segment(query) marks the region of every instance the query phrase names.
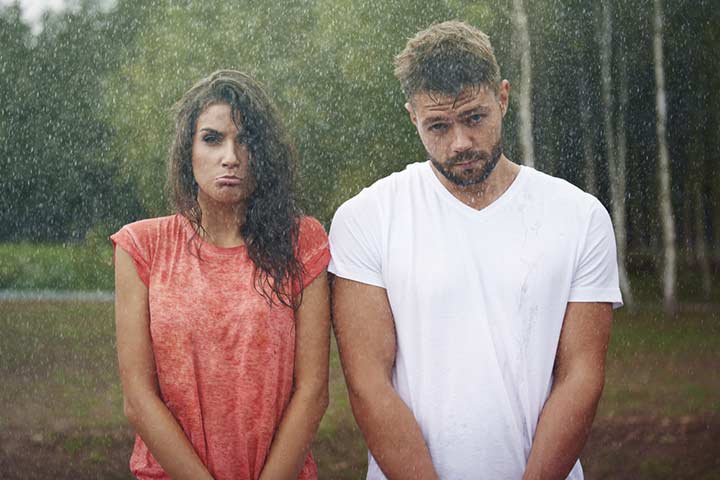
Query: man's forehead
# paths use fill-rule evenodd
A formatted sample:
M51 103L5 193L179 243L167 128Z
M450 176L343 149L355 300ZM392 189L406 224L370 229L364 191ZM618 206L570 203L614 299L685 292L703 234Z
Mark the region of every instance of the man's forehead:
M453 110L457 111L489 105L495 98L495 92L490 86L477 86L463 89L458 95L454 95L438 92L418 92L411 98L411 103L415 109L430 112L437 112Z

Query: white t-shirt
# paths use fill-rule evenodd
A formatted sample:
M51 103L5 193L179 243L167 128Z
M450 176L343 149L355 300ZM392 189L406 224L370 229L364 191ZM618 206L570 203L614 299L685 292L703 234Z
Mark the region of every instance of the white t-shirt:
M623 304L618 284L615 241L609 214L598 200L565 181L523 166L515 180L495 202L478 212L459 201L438 181L429 162L414 164L379 181L342 205L335 214L330 232L331 261L328 270L340 277L385 288L393 313L398 345L392 385L416 417L440 478L449 480L478 479L521 479L541 410L550 392L555 354L567 302L612 302L616 308ZM371 454L367 479L385 479ZM574 480L584 478L578 461L568 478Z

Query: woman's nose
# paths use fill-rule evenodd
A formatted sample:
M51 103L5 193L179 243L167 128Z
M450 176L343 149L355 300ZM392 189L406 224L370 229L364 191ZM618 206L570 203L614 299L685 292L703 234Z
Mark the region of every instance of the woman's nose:
M237 145L233 143L229 143L224 150L222 160L222 166L228 168L237 167L240 162L240 150L241 146Z

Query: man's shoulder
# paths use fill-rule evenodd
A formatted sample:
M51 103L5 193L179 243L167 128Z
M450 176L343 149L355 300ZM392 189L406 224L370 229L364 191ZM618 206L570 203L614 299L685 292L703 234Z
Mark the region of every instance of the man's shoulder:
M384 208L390 207L392 203L392 199L400 192L406 192L413 183L420 180L423 174L422 169L426 166L424 162L408 164L403 170L397 171L377 180L369 186L364 188L357 194L344 202L337 212L346 211L365 210L380 205Z
M556 204L560 206L576 206L584 208L589 208L600 203L595 196L586 192L577 186L566 180L528 167L524 167L529 178L527 183L530 190L552 204Z

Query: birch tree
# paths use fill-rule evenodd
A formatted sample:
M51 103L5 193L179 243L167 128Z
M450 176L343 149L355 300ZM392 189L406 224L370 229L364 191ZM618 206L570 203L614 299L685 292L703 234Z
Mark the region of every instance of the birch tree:
M531 45L529 36L527 14L522 0L513 0L513 20L516 51L520 61L520 85L518 97L519 113L519 142L523 152L522 163L527 166L534 167L535 159L533 138L532 91Z
M663 236L663 295L665 311L669 314L674 312L677 306L676 291L676 241L675 226L671 202L669 152L668 153L666 126L667 122L667 104L665 88L665 81L663 51L663 26L664 20L662 0L654 0L653 38L654 69L656 84L656 125L658 152L659 210Z
M610 0L603 0L601 6L602 10L600 36L601 77L602 96L604 106L603 119L611 201L611 210L616 236L620 285L626 304L631 305L633 299L626 267L626 245L627 241L625 211L625 166L618 161L615 140L615 130L613 120L613 113L615 109L613 90L612 67L612 46L613 42L612 25L612 9Z
M592 117L592 104L591 95L589 95L590 87L589 73L585 65L580 65L578 75L578 86L580 94L580 119L582 130L583 158L584 158L584 183L586 191L591 194L597 196L598 191L596 178L595 125L594 120Z
M627 108L629 101L627 64L625 52L621 50L617 58L619 74L619 79L617 144L615 178L610 178L610 184L613 197L613 208L616 226L616 234L618 249L618 257L622 267L625 285L623 292L625 304L631 307L635 304L630 281L627 275L627 235L626 206L625 202L627 181L626 176L627 152L626 118Z

